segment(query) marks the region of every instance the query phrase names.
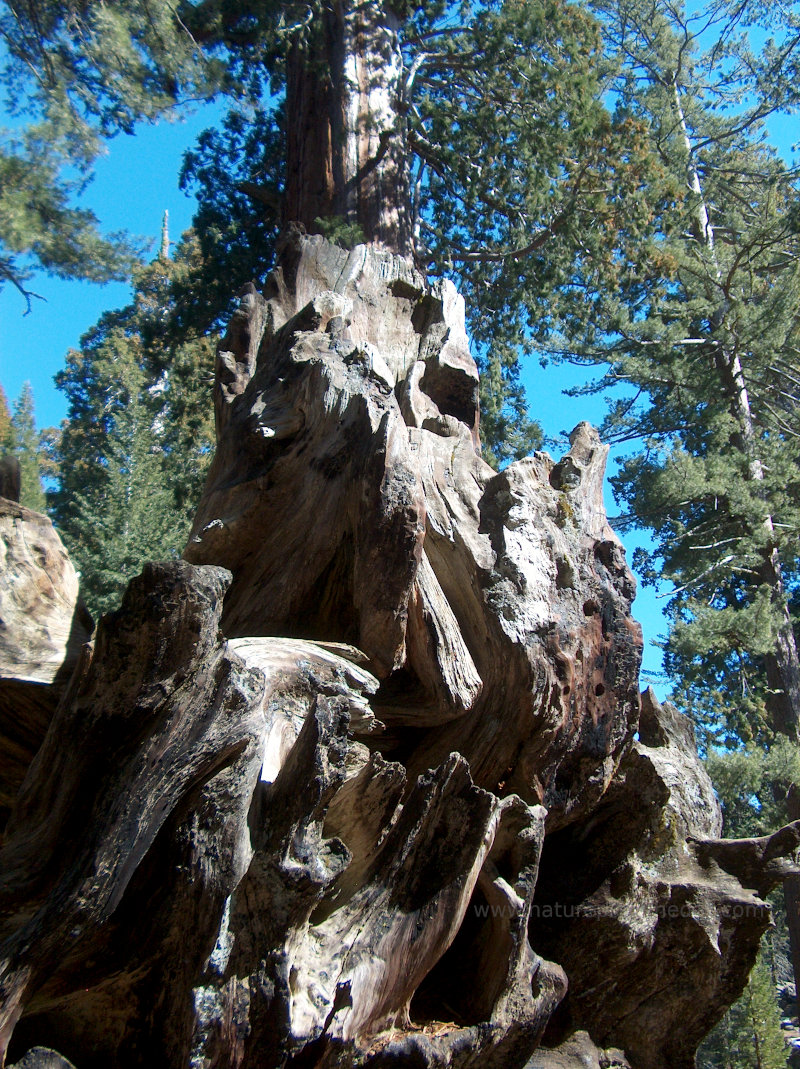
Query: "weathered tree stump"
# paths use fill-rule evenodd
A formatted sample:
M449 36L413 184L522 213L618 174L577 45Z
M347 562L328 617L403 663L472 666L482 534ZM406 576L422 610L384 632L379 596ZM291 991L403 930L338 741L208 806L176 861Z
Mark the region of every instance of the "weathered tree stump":
M496 474L479 456L476 368L469 353L460 298L450 284L427 285L408 260L368 245L348 251L293 232L263 297L249 286L219 352L215 396L219 443L184 561L148 566L86 647L16 797L0 855L0 1047L13 1063L35 1047L50 1047L82 1069L132 1066L531 1068L577 1064L576 1057L641 1069L689 1069L697 1041L741 991L770 914L762 895L787 873L799 832L793 825L766 841L721 844L719 810L683 717L637 691L641 633L629 613L635 585L601 502L606 449L590 426L581 423L558 464L541 452Z

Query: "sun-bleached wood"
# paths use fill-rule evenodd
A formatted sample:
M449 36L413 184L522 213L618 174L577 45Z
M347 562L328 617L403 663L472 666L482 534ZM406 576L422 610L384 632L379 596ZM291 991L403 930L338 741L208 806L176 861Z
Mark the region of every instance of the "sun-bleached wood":
M609 1061L639 1069L689 1069L697 1041L741 991L768 918L767 887L794 872L795 824L764 840L720 841L720 811L684 717L637 690L641 634L630 613L636 586L603 509L602 486L607 450L589 424L578 425L561 460L539 452L496 473L480 457L476 373L464 328L464 306L451 283L428 284L409 261L375 245L343 249L294 230L263 295L247 287L218 353L215 393L218 445L184 560L148 565L86 646L15 798L0 855L0 1049L12 1064L34 1048L52 1048L79 1068L154 1066L517 1069Z

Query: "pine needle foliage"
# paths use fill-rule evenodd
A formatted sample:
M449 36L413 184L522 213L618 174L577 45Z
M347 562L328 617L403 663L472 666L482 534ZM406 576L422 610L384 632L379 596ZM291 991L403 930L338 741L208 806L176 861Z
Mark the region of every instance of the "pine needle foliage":
M36 294L28 285L35 269L60 277L103 281L128 278L141 250L121 235L102 235L94 212L78 206L79 196L105 141L119 132L131 133L138 121L174 116L179 103L210 98L227 79L223 63L202 50L174 6L150 0L127 2L95 3L88 0L25 0L0 4L0 80L7 123L0 131L0 279L18 288L29 308Z
M92 614L99 615L115 608L127 583L147 561L173 558L182 551L210 458L213 440L211 391L214 337L196 334L174 341L172 284L191 272L198 252L191 234L177 248L174 260L158 260L135 274L134 300L127 308L107 314L82 338L80 348L69 352L56 382L68 399L68 417L53 448L58 469L57 485L50 495L50 511L82 576L82 591Z
M773 672L780 646L793 643L786 605L798 568L800 426L798 422L800 262L798 176L764 143L763 122L776 108L797 104L784 84L797 46L789 41L778 67L778 50L769 43L758 55L750 50L746 22L755 9L732 7L720 0L693 14L662 0L622 0L596 4L609 56L616 56L617 68L611 82L618 112L638 121L663 169L662 193L647 187L655 221L635 258L615 257L616 284L609 289L591 256L554 300L559 334L548 344L561 357L602 369L594 389L608 391L613 401L602 432L608 439L632 446L612 484L625 511L619 526L650 529L655 548L638 551L633 562L646 582L672 586L665 667L676 688L674 699L719 741L734 744L791 728L788 713L781 728L774 708L779 689L787 691L788 661Z
M46 503L42 479L47 467L46 459L42 446L42 435L37 431L33 390L30 382L24 382L18 398L10 409L5 392L0 385L0 455L11 455L16 457L20 464L20 503L35 511L44 512Z
M704 1041L698 1052L696 1063L698 1069L785 1069L787 1062L787 1050L780 1027L780 1021L774 986L765 952L762 948L743 994Z

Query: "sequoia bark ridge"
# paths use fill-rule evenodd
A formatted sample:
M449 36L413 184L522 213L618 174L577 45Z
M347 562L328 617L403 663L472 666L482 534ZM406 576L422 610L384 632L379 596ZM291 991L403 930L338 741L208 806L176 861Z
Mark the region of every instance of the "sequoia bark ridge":
M792 825L766 840L721 842L719 809L683 717L637 691L641 635L629 612L635 584L602 506L606 449L591 426L579 424L560 462L540 452L496 474L480 457L476 369L465 332L463 303L450 282L427 284L409 260L375 244L344 248L289 230L264 295L248 286L218 352L215 394L218 446L183 561L148 566L83 650L15 800L0 853L0 1049L9 1061L61 1055L80 1069L133 1066L522 1068L533 1067L612 1057L637 1069L689 1068L696 1042L741 990L770 914L762 895L790 872L800 827Z
M376 243L389 250L406 255L412 250L412 232L403 99L404 70L398 33L400 18L390 0L372 0L367 5L348 2L325 5L304 33L297 36L287 55L287 112L294 120L288 125L286 181L283 202L283 221L304 226L310 232L318 231L324 220L359 231L363 240Z

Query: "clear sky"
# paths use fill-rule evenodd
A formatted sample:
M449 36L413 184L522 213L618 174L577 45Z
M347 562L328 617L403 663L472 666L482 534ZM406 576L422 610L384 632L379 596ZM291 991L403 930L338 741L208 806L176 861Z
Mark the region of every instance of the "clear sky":
M58 424L67 413L64 398L56 389L52 378L63 365L64 355L97 320L103 311L124 306L131 290L124 284L96 285L38 277L31 286L47 300L33 302L31 314L25 315L25 301L10 285L0 290L0 381L12 403L25 380L32 382L38 427ZM94 210L105 230L124 230L151 239L156 252L164 209L169 211L171 236L174 240L190 224L195 202L178 189L178 175L184 151L193 144L198 133L218 119L221 110L212 104L181 122L142 127L135 136L120 136L110 143L108 155L97 164L96 176L83 195L81 204ZM562 391L574 383L579 369L564 367L541 369L536 362L523 370L532 415L540 421L547 435L555 438L584 419L598 425L606 411L603 399L595 397L566 398ZM633 612L646 631L643 683L657 681L662 655L654 643L665 629L662 610L666 600L652 590L640 590ZM770 138L788 158L798 132L793 118L774 121ZM629 560L636 542L635 537L625 537ZM616 508L609 492L606 503L612 516ZM553 446L550 451L559 456L564 448Z
M66 414L66 401L56 389L52 378L63 365L65 352L78 344L81 335L96 322L102 312L124 306L130 298L130 288L121 282L103 285L58 280L39 275L30 286L46 300L33 300L31 314L25 315L25 301L13 287L6 285L0 291L0 380L10 401L16 398L23 382L30 381L33 385L38 426L58 425ZM176 239L190 224L196 202L179 191L178 178L183 154L205 127L213 125L221 110L212 104L181 122L141 126L135 136L118 135L108 146L108 155L97 163L95 177L78 203L95 211L105 232L125 230L153 241L154 254L158 249L163 211L169 210L171 238Z

